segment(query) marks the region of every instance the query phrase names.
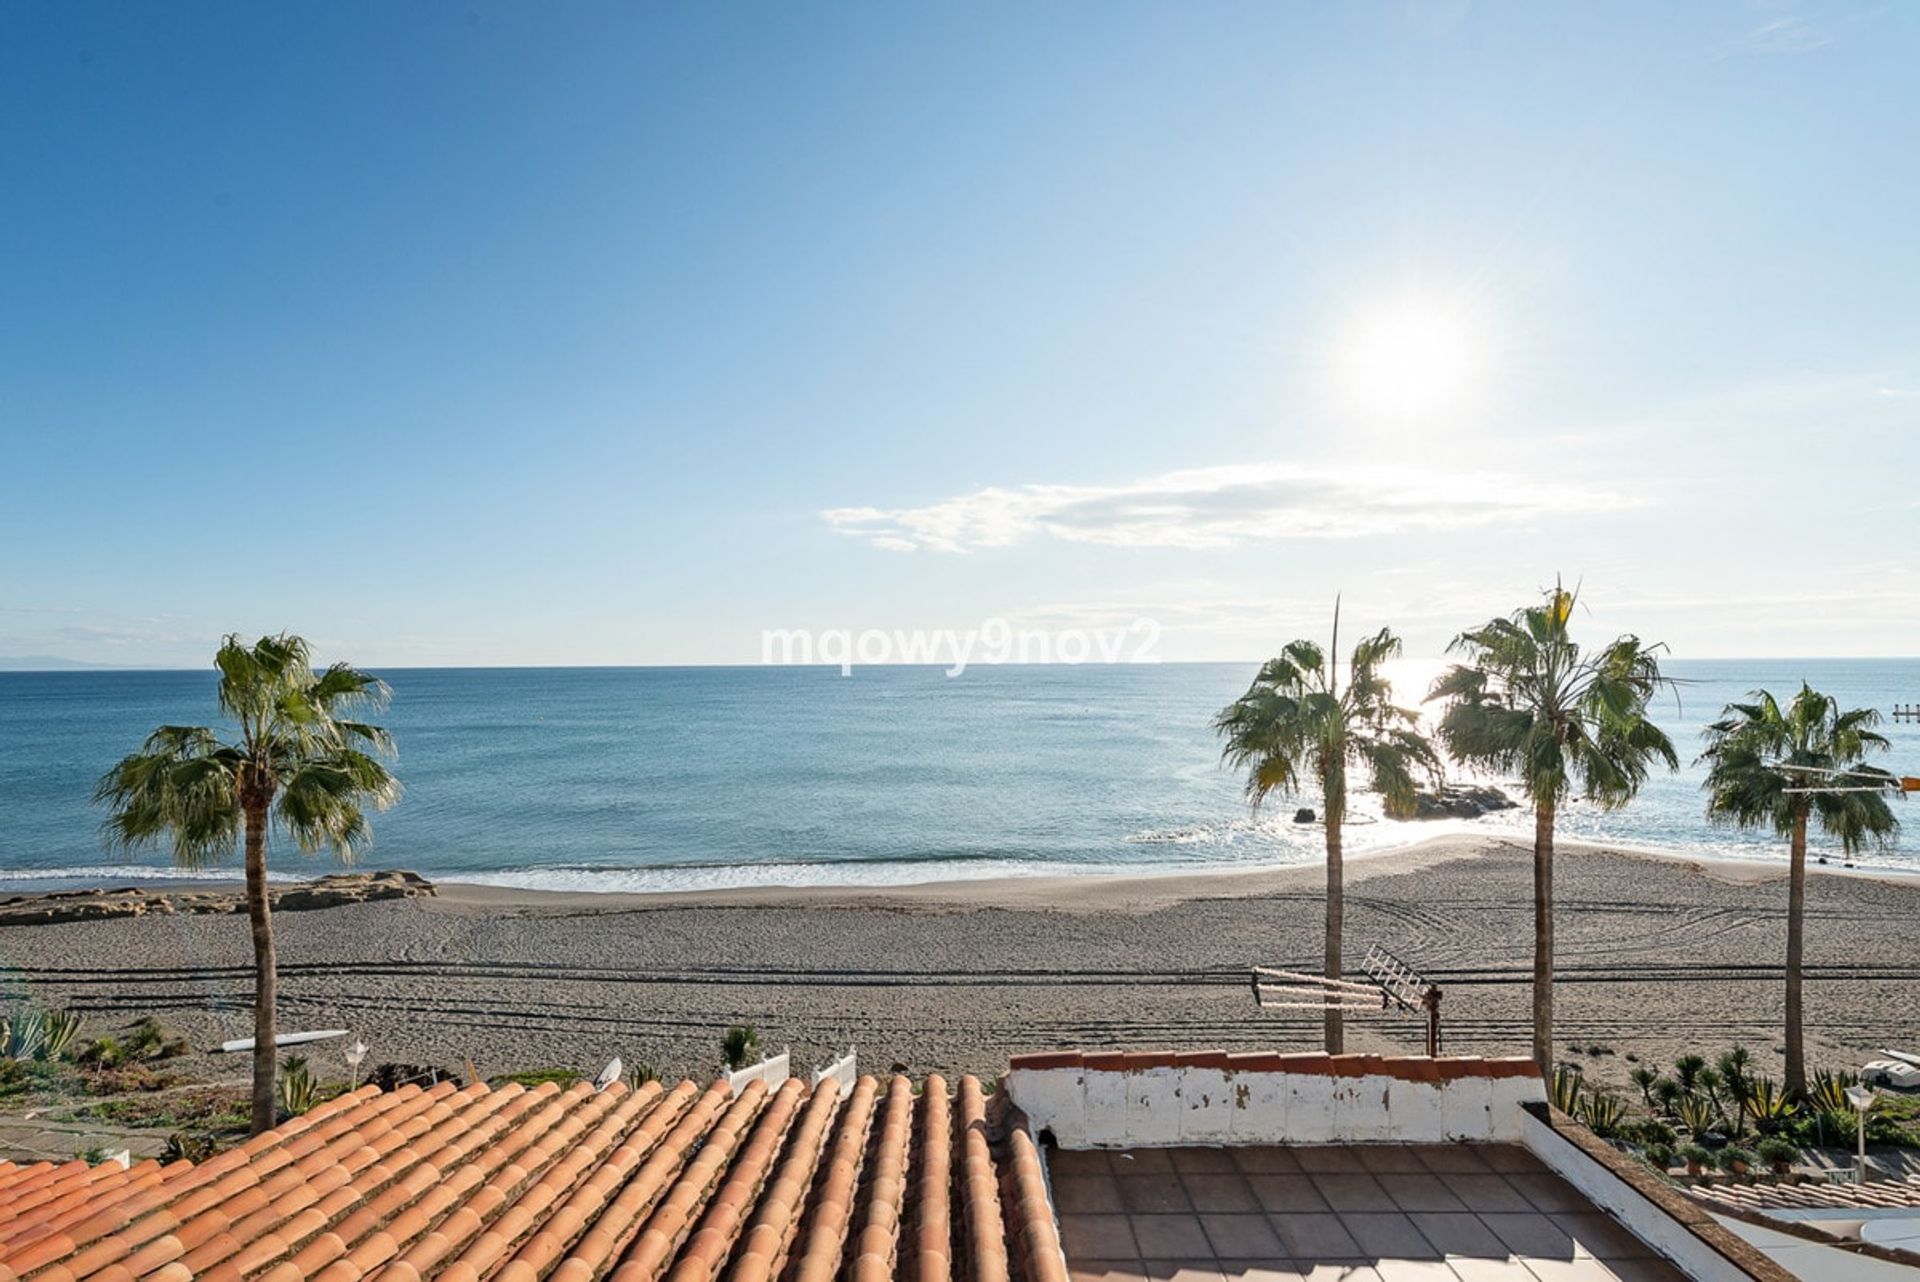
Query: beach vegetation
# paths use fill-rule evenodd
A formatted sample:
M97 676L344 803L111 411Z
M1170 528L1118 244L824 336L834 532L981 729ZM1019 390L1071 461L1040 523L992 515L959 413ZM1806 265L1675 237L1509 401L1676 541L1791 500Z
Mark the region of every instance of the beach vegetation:
M64 1058L80 1028L79 1016L62 1010L34 1005L15 1007L0 1017L0 1055L10 1059L52 1062Z
M1783 1175L1790 1173L1792 1165L1799 1159L1800 1150L1795 1144L1776 1136L1767 1136L1759 1141L1755 1147L1758 1156L1768 1164L1774 1174Z
M636 1090L648 1084L662 1080L658 1069L653 1063L646 1061L638 1061L626 1070L625 1077L630 1088Z
M1656 763L1676 770L1680 763L1670 739L1647 716L1648 704L1668 683L1658 664L1663 647L1626 634L1594 650L1581 647L1569 629L1578 594L1557 584L1541 602L1457 635L1449 649L1461 659L1438 678L1427 697L1444 705L1437 729L1441 740L1455 761L1516 778L1535 809L1534 858L1533 1055L1545 1071L1552 1064L1554 948L1553 866L1558 809L1576 797L1605 810L1624 806L1635 796Z
M1899 827L1885 794L1898 780L1866 762L1867 755L1887 749L1889 740L1874 730L1880 718L1875 708L1840 709L1838 702L1804 684L1784 705L1766 689L1754 691L1747 702L1726 705L1721 718L1706 729L1707 746L1700 759L1709 767L1705 783L1708 819L1742 828L1768 828L1789 842L1789 860L1785 987L1785 1089L1796 1097L1807 1090L1804 1026L1804 925L1808 832L1814 824L1850 857L1867 848L1887 849Z
M1745 1148L1730 1145L1719 1152L1718 1161L1721 1169L1732 1175L1744 1175L1759 1161L1753 1152Z
M1629 1079L1639 1090L1646 1106L1651 1112L1656 1106L1652 1092L1660 1077L1658 1069L1650 1065L1640 1065L1629 1072Z
M100 780L94 799L109 810L104 830L109 846L131 849L166 842L181 865L200 867L243 849L246 899L254 959L252 1127L257 1134L276 1122L276 965L266 868L269 831L278 829L302 851L329 850L346 862L371 839L367 811L384 809L399 796L399 784L383 762L392 755L392 740L383 728L356 719L361 709L383 704L388 688L375 677L341 663L316 671L306 640L284 633L249 644L229 635L216 655L218 709L230 722L227 739L209 727L162 725Z
M1746 1117L1751 1119L1755 1130L1763 1136L1771 1135L1781 1129L1801 1108L1797 1098L1784 1090L1770 1077L1760 1076L1751 1079L1741 1105Z
M1674 1064L1674 1078L1684 1092L1692 1092L1698 1088L1700 1075L1708 1067L1704 1057L1697 1054L1688 1053L1677 1057Z
M1579 1111L1579 1098L1584 1076L1578 1066L1562 1064L1555 1067L1549 1082L1549 1096L1554 1107L1569 1116L1577 1116Z
M288 1056L281 1065L278 1083L278 1094L281 1111L286 1118L303 1115L320 1101L319 1085L313 1076L306 1059L299 1056Z
M1690 1132L1697 1136L1703 1136L1711 1132L1719 1121L1718 1111L1703 1093L1687 1093L1680 1098L1677 1105L1678 1116Z
M1604 1138L1617 1136L1627 1116L1626 1106L1618 1096L1610 1092L1595 1090L1586 1094L1580 1102L1580 1117L1594 1133Z
M760 1038L757 1030L752 1025L734 1025L727 1028L722 1036L721 1047L723 1061L729 1070L738 1071L751 1063L758 1051Z
M1335 981L1343 977L1344 923L1343 827L1348 809L1350 771L1362 770L1390 816L1407 818L1415 812L1420 781L1440 784L1444 772L1438 753L1419 728L1419 713L1396 704L1383 668L1401 653L1401 641L1386 627L1364 638L1354 647L1341 671L1338 603L1336 599L1330 647L1309 639L1295 639L1262 665L1246 692L1215 716L1214 729L1224 739L1223 760L1246 773L1245 794L1255 811L1271 796L1291 797L1311 789L1320 794L1326 865L1324 976ZM1330 1004L1323 1015L1325 1050L1335 1054L1344 1052L1343 1013Z
M1675 1150L1671 1145L1654 1141L1646 1145L1641 1151L1643 1159L1657 1171L1664 1174L1670 1170L1675 1160Z

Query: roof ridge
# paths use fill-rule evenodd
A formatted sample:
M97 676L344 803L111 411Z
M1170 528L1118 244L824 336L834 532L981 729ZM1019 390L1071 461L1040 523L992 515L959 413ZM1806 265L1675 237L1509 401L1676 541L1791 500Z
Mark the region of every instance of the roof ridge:
M986 1096L979 1078L966 1074L960 1081L958 1119L961 1154L959 1181L961 1217L965 1227L966 1257L973 1282L1008 1282L1009 1266L1003 1215L989 1137Z

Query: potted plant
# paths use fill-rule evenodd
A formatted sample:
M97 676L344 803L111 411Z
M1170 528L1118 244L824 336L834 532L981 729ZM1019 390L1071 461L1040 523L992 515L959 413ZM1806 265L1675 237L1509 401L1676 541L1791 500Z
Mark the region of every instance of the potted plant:
M1720 1163L1723 1169L1730 1174L1738 1176L1747 1174L1758 1159L1751 1151L1737 1146L1730 1146L1720 1153Z
M1698 1143L1690 1143L1679 1149L1678 1156L1686 1163L1686 1174L1694 1178L1701 1175L1705 1166L1714 1161L1714 1153Z
M1776 1136L1770 1136L1758 1142L1757 1149L1759 1156L1767 1162L1774 1174L1783 1176L1790 1173L1793 1164L1800 1154L1797 1147L1789 1141Z
M1674 1150L1670 1145L1656 1141L1647 1145L1643 1150L1642 1155L1647 1162L1662 1174L1666 1174L1672 1166L1675 1158Z

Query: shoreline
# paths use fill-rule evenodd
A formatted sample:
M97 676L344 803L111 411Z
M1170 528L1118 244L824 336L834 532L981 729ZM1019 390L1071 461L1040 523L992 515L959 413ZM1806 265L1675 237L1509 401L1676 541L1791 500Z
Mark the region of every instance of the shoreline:
M762 884L684 889L649 889L522 886L460 879L430 880L441 903L486 908L510 907L627 910L652 906L823 906L896 902L981 906L1085 908L1090 911L1133 904L1166 905L1198 898L1246 898L1322 879L1323 862L1315 861L1236 867L1216 864L1186 869L1157 866L1131 872L1108 865L1087 872L1061 871L893 882L833 882L788 886ZM1346 855L1347 883L1364 881L1376 867L1412 860L1425 864L1511 851L1531 854L1531 843L1512 835L1453 831ZM152 893L234 893L244 886L240 876L110 876L103 870L69 878L22 879L18 891L0 880L0 901L111 890L130 886ZM1734 882L1764 882L1787 877L1787 860L1737 858L1680 850L1561 839L1555 852L1574 855L1595 854L1689 866ZM1808 875L1914 884L1920 870L1822 863L1809 859ZM290 875L284 867L269 875L276 886L289 887L342 871L387 871L359 866L317 866L310 875ZM56 881L67 883L54 890L24 888ZM149 865L129 865L129 871L148 871Z

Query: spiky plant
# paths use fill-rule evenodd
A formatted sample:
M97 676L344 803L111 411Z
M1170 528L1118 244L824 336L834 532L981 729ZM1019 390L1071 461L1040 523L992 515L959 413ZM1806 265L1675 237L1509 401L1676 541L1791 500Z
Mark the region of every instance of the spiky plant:
M1647 716L1648 703L1665 684L1657 661L1662 648L1624 635L1596 650L1582 649L1569 632L1577 594L1555 585L1542 602L1458 635L1450 648L1464 659L1436 680L1428 699L1445 701L1437 730L1454 759L1516 778L1535 809L1534 874L1533 1053L1543 1071L1551 1064L1554 970L1553 873L1556 816L1561 805L1578 796L1603 809L1623 806L1635 796L1655 763L1679 768L1672 742Z
M1307 638L1292 641L1262 666L1248 690L1216 716L1213 727L1224 740L1223 759L1234 768L1246 770L1246 795L1255 810L1271 795L1291 796L1311 787L1321 795L1326 863L1324 974L1329 980L1342 978L1344 909L1343 836L1350 770L1364 769L1374 790L1382 794L1389 813L1408 814L1415 805L1420 777L1438 782L1442 769L1438 754L1418 729L1418 713L1394 704L1383 666L1400 654L1401 642L1384 627L1354 647L1342 676L1339 659L1339 604L1336 600L1330 650ZM1340 1054L1344 1048L1343 1013L1329 1004L1323 1018L1326 1051Z
M1796 1096L1807 1088L1804 1036L1804 917L1808 828L1813 822L1848 853L1890 845L1899 826L1886 799L1899 782L1892 775L1864 763L1867 755L1887 748L1888 740L1874 731L1880 715L1871 707L1842 711L1835 699L1804 686L1784 707L1768 690L1754 691L1748 702L1727 705L1720 720L1707 728L1707 815L1712 821L1744 828L1769 828L1790 842L1785 982L1786 1089ZM1883 780L1883 791L1860 791L1874 786Z
M722 1039L722 1050L724 1062L730 1070L738 1071L747 1065L758 1050L759 1036L756 1029L749 1025L733 1025L726 1030Z
M1634 1085L1641 1091L1644 1102L1650 1111L1656 1107L1652 1092L1655 1084L1661 1079L1657 1069L1650 1065L1641 1065L1631 1070L1629 1076Z
M319 1087L312 1074L305 1058L290 1055L282 1064L278 1087L279 1105L286 1116L293 1117L302 1115L314 1107L318 1100Z
M388 688L373 676L338 663L316 673L306 640L282 633L248 645L230 635L215 656L219 708L235 725L227 740L208 727L161 726L102 778L94 799L110 809L104 832L110 846L135 849L165 840L182 865L199 866L230 855L242 844L255 969L252 1125L255 1134L275 1124L276 964L266 880L268 831L276 826L303 851L329 848L344 862L371 839L365 811L387 808L399 795L399 784L381 761L393 751L386 730L350 718L356 709L383 703Z

